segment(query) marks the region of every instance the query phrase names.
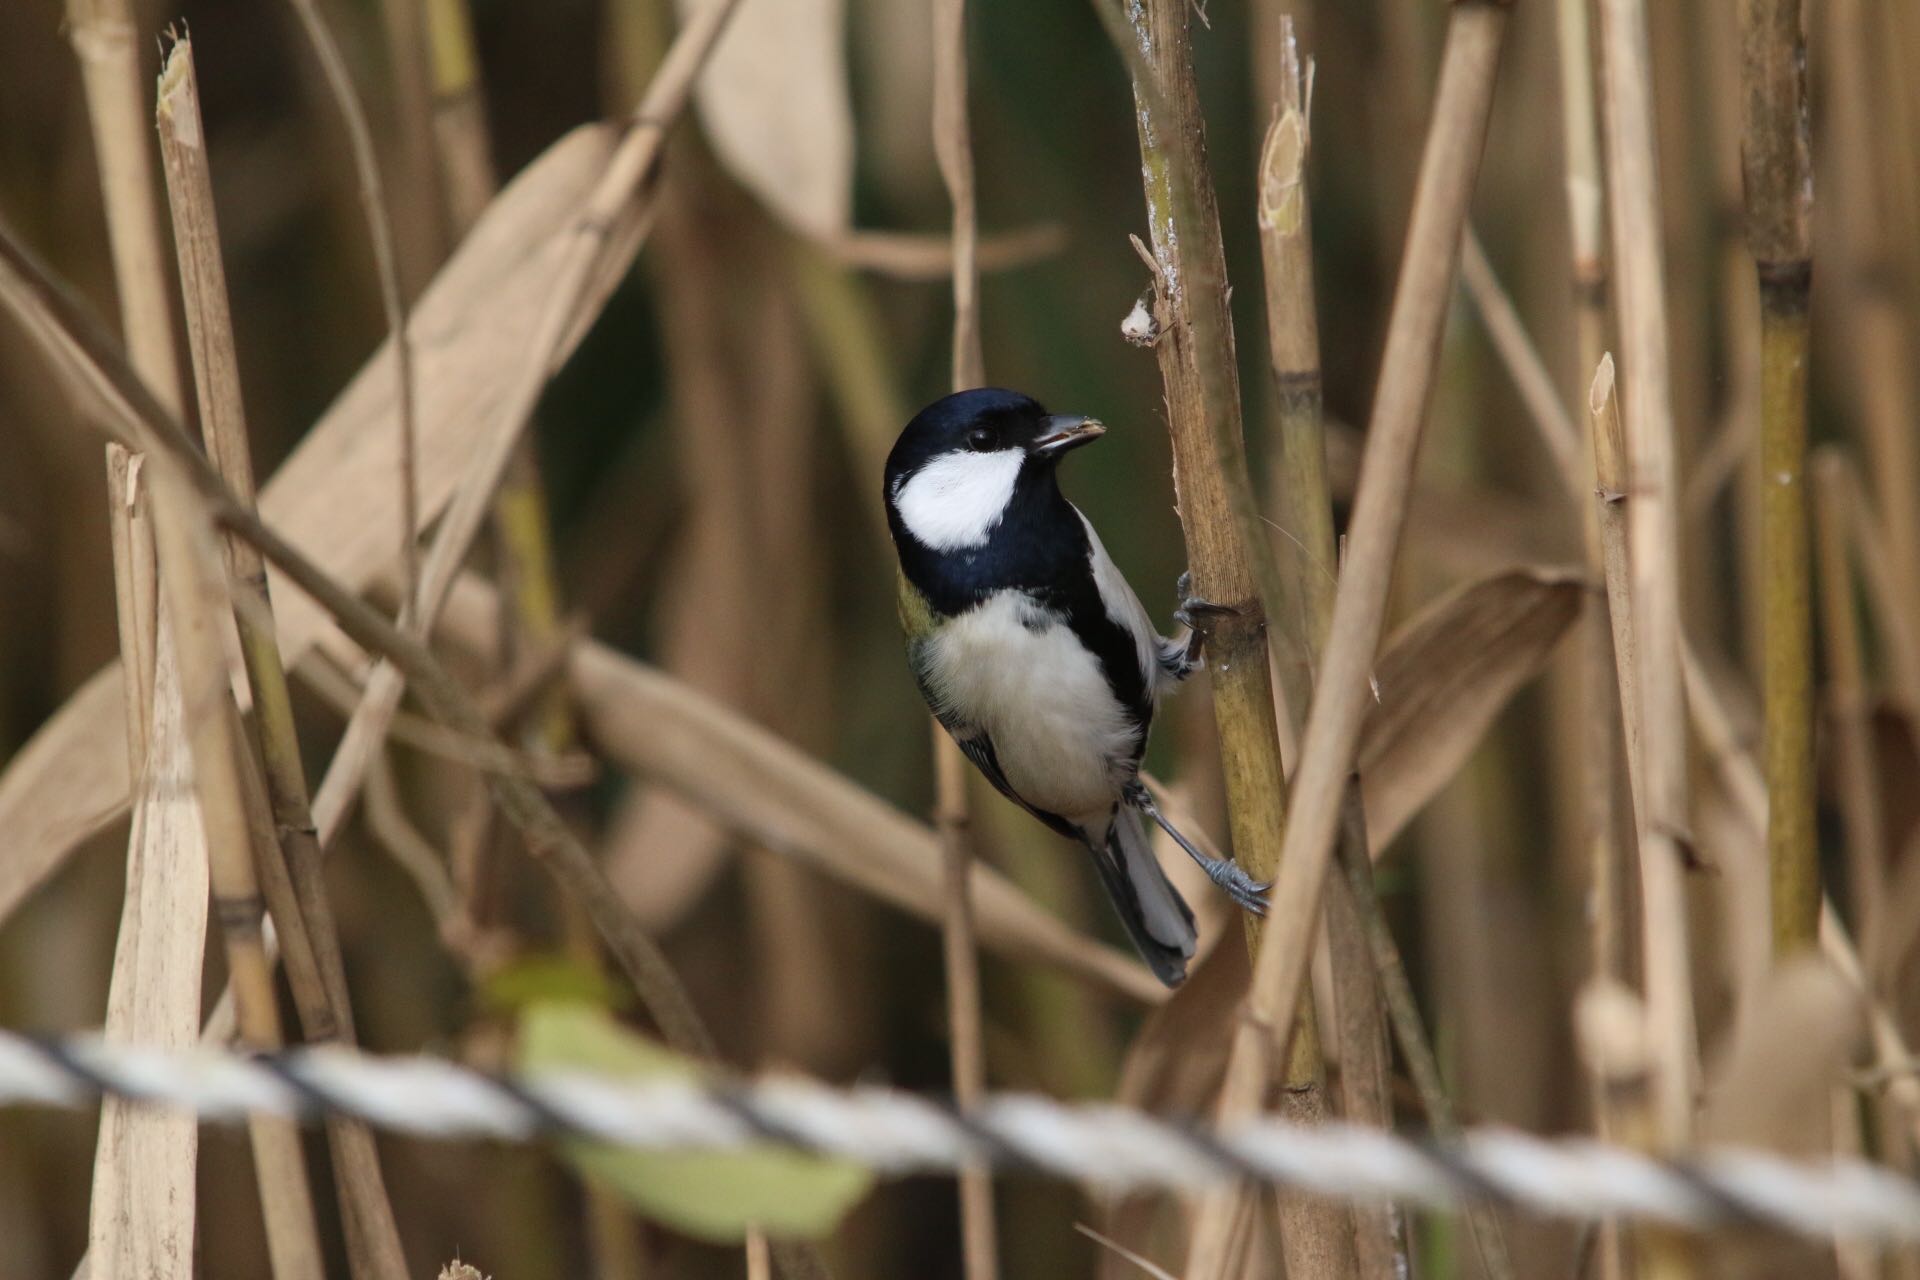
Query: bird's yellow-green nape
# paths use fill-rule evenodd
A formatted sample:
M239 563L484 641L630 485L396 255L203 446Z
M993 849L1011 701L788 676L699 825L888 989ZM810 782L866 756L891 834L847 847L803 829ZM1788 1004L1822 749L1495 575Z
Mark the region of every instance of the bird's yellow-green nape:
M937 625L938 619L933 607L923 594L910 583L903 570L896 569L897 612L902 630L908 642L917 640L933 631Z

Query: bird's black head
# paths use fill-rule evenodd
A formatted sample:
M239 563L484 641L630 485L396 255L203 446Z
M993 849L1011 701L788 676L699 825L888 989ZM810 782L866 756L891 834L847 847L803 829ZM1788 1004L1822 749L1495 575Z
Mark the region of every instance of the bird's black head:
M909 422L890 452L885 473L886 501L897 532L902 526L922 543L938 551L976 545L990 534L1017 493L1039 484L1051 488L1053 468L1064 454L1103 435L1106 429L1095 420L1079 415L1051 415L1031 397L1003 388L978 388L949 395L928 405Z

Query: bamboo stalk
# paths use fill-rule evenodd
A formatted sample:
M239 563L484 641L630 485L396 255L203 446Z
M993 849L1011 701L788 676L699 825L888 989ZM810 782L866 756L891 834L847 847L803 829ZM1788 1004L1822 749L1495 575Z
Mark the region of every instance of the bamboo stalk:
M256 851L263 875L283 862L287 900L268 899L281 934L287 942L288 972L307 1041L355 1043L344 968L324 881L288 684L274 628L265 564L256 548L230 533L226 540L226 563L240 594L234 613L253 700L254 739L264 765L264 785L271 811ZM174 43L162 67L156 121L173 219L201 423L210 461L244 503L254 501L254 481L191 42L184 35ZM327 1128L353 1274L401 1280L408 1272L370 1129L358 1121L330 1118Z
M1871 711L1848 548L1849 504L1854 495L1846 455L1835 446L1825 446L1813 452L1810 468L1819 560L1821 624L1828 669L1827 698L1848 855L1849 896L1855 933L1862 938L1871 971L1882 935L1887 849L1876 755L1870 720Z
M932 135L937 164L952 207L952 285L954 321L951 357L952 388L957 391L983 385L984 373L979 313L978 224L968 106L968 61L965 0L932 0L933 48ZM985 1072L970 870L972 852L969 825L966 764L956 743L935 723L930 726L935 762L935 825L940 834L946 877L946 897L942 931L952 1087L962 1106L976 1104L985 1092ZM963 1269L967 1280L994 1280L998 1273L993 1183L985 1167L963 1169L959 1178Z
M1446 46L1348 539L1348 553L1337 593L1323 662L1293 784L1294 811L1287 830L1249 1000L1250 1013L1230 1055L1222 1105L1246 1106L1258 1099L1264 1052L1273 1052L1304 989L1315 933L1319 894L1324 884L1363 718L1371 702L1369 675L1384 621L1386 601L1452 288L1455 263L1490 109L1495 68L1507 17L1507 6L1464 0L1450 10Z
M1318 327L1314 295L1307 167L1310 144L1310 75L1303 67L1291 15L1280 14L1267 73L1280 94L1259 162L1257 222L1260 231L1270 364L1276 397L1276 492L1288 549L1279 566L1284 614L1269 633L1287 707L1297 716L1309 705L1322 642L1331 617L1337 555L1326 469ZM1340 1065L1340 1111L1346 1121L1389 1131L1392 1125L1385 1027L1366 927L1352 888L1338 881L1327 895L1327 924L1334 994L1334 1025ZM1384 1205L1353 1208L1355 1274L1375 1280L1398 1276L1406 1266L1405 1218L1396 1206ZM1371 888L1371 866L1365 843L1364 814L1354 809L1342 834L1342 856L1358 860Z
M1811 236L1812 178L1804 66L1806 54L1799 0L1744 0L1742 7L1743 154L1749 247L1758 270L1762 338L1761 421L1765 754L1769 798L1768 837L1775 956L1816 946L1821 893L1814 825L1811 626L1808 513L1805 480Z
M1617 275L1624 368L1624 415L1629 467L1625 501L1629 536L1635 668L1641 719L1638 822L1643 910L1642 944L1654 1066L1653 1087L1662 1140L1671 1148L1683 1148L1692 1130L1696 1045L1688 960L1682 845L1687 826L1686 708L1682 689L1674 437L1646 17L1643 0L1603 0L1600 7L1605 140L1611 229Z
M1218 210L1205 156L1205 132L1192 65L1184 0L1151 0L1126 12L1128 30L1114 30L1115 43L1133 70L1160 338L1156 348L1167 400L1175 460L1175 483L1194 593L1233 610L1208 634L1208 657L1234 853L1257 879L1273 878L1285 824L1284 794L1265 623L1282 609L1278 568L1254 499L1245 463L1238 382ZM1282 1199L1281 1247L1289 1272L1299 1280L1354 1274L1352 1219L1344 1207L1288 1195ZM1325 1118L1326 1104L1318 1034L1310 1004L1300 1010L1292 1052L1261 1059L1247 1096L1221 1100L1238 1114L1254 1109L1270 1074L1284 1077L1288 1108L1305 1123ZM1206 1199L1188 1256L1186 1274L1201 1277L1222 1275L1233 1252L1238 1194L1227 1192Z

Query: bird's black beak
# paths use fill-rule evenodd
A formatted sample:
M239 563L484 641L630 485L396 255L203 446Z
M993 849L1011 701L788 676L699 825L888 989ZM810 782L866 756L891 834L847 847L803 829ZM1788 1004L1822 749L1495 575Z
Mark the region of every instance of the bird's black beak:
M1046 431L1032 444L1032 453L1043 458L1055 458L1073 449L1093 441L1105 434L1105 426L1093 418L1077 415L1053 415L1046 419Z

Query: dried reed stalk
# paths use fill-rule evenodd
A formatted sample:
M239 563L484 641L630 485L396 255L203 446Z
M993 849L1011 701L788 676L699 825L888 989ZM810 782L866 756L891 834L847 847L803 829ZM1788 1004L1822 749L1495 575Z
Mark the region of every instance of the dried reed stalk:
M1768 839L1774 948L1776 956L1816 946L1821 893L1815 836L1809 522L1805 477L1810 326L1812 177L1801 0L1746 0L1741 4L1743 147L1748 243L1758 271L1762 346L1761 429L1765 756L1769 798Z
M359 195L371 243L381 299L393 347L398 413L401 532L400 562L407 589L402 598L403 618L412 605L421 569L416 531L419 526L418 432L415 417L412 342L408 332L406 303L401 285L392 218L371 130L342 53L315 0L289 0L314 52L345 129L359 186Z
M114 443L106 447L108 511L119 641L126 677L124 704L128 768L137 807L128 842L126 879L108 996L105 1034L146 1043L179 1045L183 1028L197 1023L206 928L207 856L200 816L191 800L162 789L178 785L191 770L170 635L162 634L148 490L140 478L143 459ZM162 226L158 218L151 146L144 127L146 87L134 14L126 0L67 0L67 26L83 79L124 334L139 374L174 407L181 401ZM103 1102L89 1206L88 1247L103 1272L170 1277L190 1274L196 1209L197 1126L190 1120L111 1099Z
M1881 803L1879 764L1872 733L1870 696L1859 629L1849 550L1849 507L1855 496L1847 456L1834 445L1814 450L1810 464L1819 566L1821 625L1828 670L1826 709L1833 732L1834 761L1846 834L1849 899L1855 928L1870 958L1875 956L1882 929L1887 861L1887 839Z
M1588 968L1590 985L1623 979L1626 938L1623 904L1627 890L1620 838L1625 827L1617 810L1624 702L1617 683L1618 673L1631 668L1614 660L1619 642L1632 634L1625 590L1626 551L1620 506L1600 496L1609 487L1599 476L1600 431L1619 421L1611 392L1611 359L1606 356L1607 318L1604 201L1589 0L1556 0L1556 32L1575 328L1575 377L1582 378L1608 360L1607 420L1595 414L1591 387L1587 401L1594 442L1580 471L1581 486L1597 498L1581 504L1583 543L1589 575L1606 586L1603 600L1587 602L1580 624L1579 677L1579 767L1583 782L1583 834L1587 850ZM1621 1280L1625 1265L1621 1232L1616 1219L1597 1223L1598 1280ZM1595 1072L1591 1097L1597 1134L1607 1138L1613 1131L1608 1083ZM1610 434L1607 444L1616 460L1625 446ZM1611 523L1617 536L1610 547L1606 526Z
M239 596L234 613L253 701L253 744L260 751L270 815L257 850L263 875L279 868L291 901L268 900L282 937L287 939L288 971L306 1041L355 1043L343 962L324 881L288 684L275 632L265 564L257 549L231 533L226 540L226 562ZM211 462L243 503L254 503L254 480L191 41L183 36L174 43L162 66L156 114L179 261L202 429ZM371 1131L362 1122L331 1118L327 1126L351 1269L356 1276L403 1280L407 1270Z
M261 932L262 904L241 771L246 745L233 702L218 620L231 613L220 549L177 453L153 440L135 438L149 452L155 490L155 535L164 597L179 664L182 703L193 748L195 789L208 836L214 913L221 927L242 1045L252 1050L269 1051L284 1045L272 978ZM255 1115L248 1122L275 1280L322 1276L322 1260L297 1126L283 1117Z
M162 228L157 217L157 187L145 123L145 79L140 66L137 27L130 0L66 0L66 22L83 80L101 185L122 326L134 366L165 403L177 410L182 402ZM118 445L107 445L109 503L121 648L128 662L128 742L135 778L147 753L152 718L157 587L154 577L152 536L136 480L128 474L137 467Z
M932 0L933 24L932 136L938 167L952 206L952 285L954 324L951 360L952 387L956 392L984 384L979 306L978 224L968 106L968 63L965 0ZM942 929L952 1087L962 1106L978 1102L986 1088L978 972L970 876L972 854L968 812L967 767L957 744L935 723L930 726L935 764L935 825L940 834L946 874L946 903ZM998 1270L992 1179L983 1167L963 1169L959 1178L963 1269L967 1280L995 1280Z
M672 45L657 75L627 123L626 131L579 214L553 271L548 303L510 383L472 449L469 466L425 557L412 611L402 610L418 630L429 626L490 511L496 489L558 357L589 310L584 304L597 287L596 267L606 256L627 256L650 223L651 187L668 129L686 105L693 83L739 0L711 0L694 14ZM345 813L404 691L404 680L392 663L381 662L341 741L314 802L324 842Z
M1181 0L1153 0L1127 9L1127 24L1112 35L1133 72L1160 336L1156 348L1167 399L1177 495L1194 593L1234 611L1220 619L1208 635L1208 658L1234 854L1259 880L1273 878L1285 823L1285 800L1265 624L1283 609L1278 569L1255 501L1244 455L1240 399L1218 209L1205 154L1205 128L1192 66L1187 5ZM1344 1207L1290 1196L1283 1198L1281 1242L1289 1273L1303 1280L1354 1274L1352 1219ZM1252 1098L1239 1106L1251 1110L1270 1075L1284 1074L1289 1104L1303 1122L1325 1117L1323 1063L1311 1005L1301 1008L1293 1052L1261 1060ZM1185 1268L1194 1277L1222 1275L1234 1250L1237 1193L1225 1192L1205 1199Z
M1667 323L1644 0L1602 0L1600 30L1609 209L1619 293L1619 325L1623 345L1624 418L1629 468L1624 501L1629 533L1635 668L1641 724L1638 808L1644 972L1654 1069L1653 1088L1662 1141L1675 1150L1685 1145L1692 1130L1696 1048L1689 967L1682 845L1688 829L1685 707L1680 665L1679 549Z
M1587 395L1596 486L1593 496L1601 563L1611 629L1611 648L1618 691L1617 710L1622 723L1630 791L1634 798L1636 812L1642 812L1642 704L1639 696L1626 506L1630 490L1626 441L1616 394L1616 368L1611 354L1604 354L1599 362Z
M1250 1014L1237 1036L1222 1092L1222 1110L1245 1110L1258 1103L1265 1055L1276 1053L1304 988L1324 883L1362 725L1371 701L1369 677L1384 621L1386 601L1451 292L1457 253L1481 151L1507 12L1506 5L1458 0L1450 10L1446 45L1349 534L1348 552L1293 784L1293 806L1249 998Z
M1326 470L1319 341L1313 281L1307 165L1310 142L1310 73L1303 67L1291 15L1280 14L1266 73L1280 92L1260 156L1257 191L1270 362L1277 405L1276 487L1281 523L1290 535L1279 573L1285 611L1269 634L1287 706L1297 716L1309 705L1323 638L1331 618L1337 556ZM1334 1030L1339 1053L1341 1114L1349 1123L1391 1129L1390 1072L1382 1011L1365 925L1347 884L1340 882L1328 894L1327 923L1334 995ZM1355 1273L1370 1280L1391 1280L1405 1264L1404 1219L1395 1207L1353 1207ZM1342 854L1358 861L1371 888L1371 869L1357 787L1352 790L1352 819L1342 835Z

